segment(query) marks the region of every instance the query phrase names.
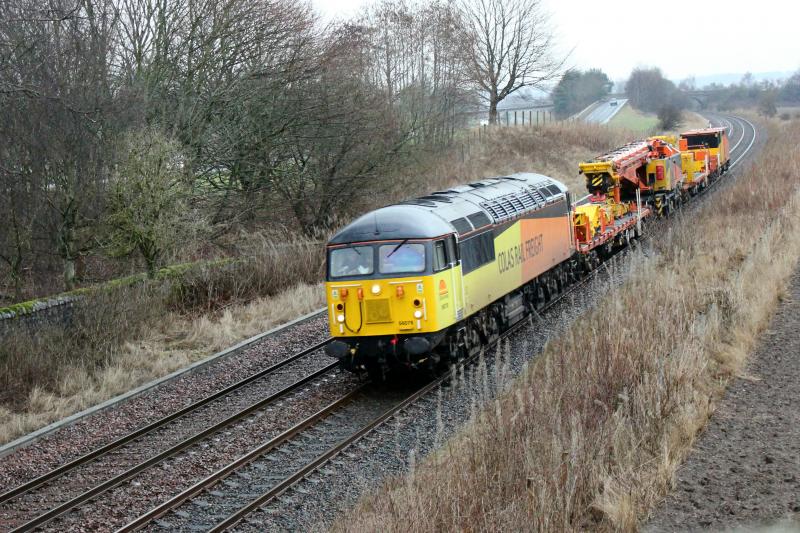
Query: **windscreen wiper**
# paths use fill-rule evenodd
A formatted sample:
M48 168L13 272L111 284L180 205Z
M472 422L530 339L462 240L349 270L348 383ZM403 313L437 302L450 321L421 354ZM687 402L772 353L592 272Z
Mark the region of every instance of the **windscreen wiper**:
M409 238L407 238L404 240L395 247L387 256L387 258L392 256L398 249L408 242Z

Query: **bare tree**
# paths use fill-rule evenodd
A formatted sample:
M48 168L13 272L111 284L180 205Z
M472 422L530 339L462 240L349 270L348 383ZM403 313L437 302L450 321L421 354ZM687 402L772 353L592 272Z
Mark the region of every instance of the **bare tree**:
M508 96L524 87L541 88L560 76L565 59L556 57L551 23L542 6L541 0L463 0L460 6L470 44L467 48L470 81L474 83L489 106L489 123L497 123L497 105Z
M92 226L101 208L107 156L106 141L114 132L107 119L113 97L108 70L111 46L110 39L116 11L109 0L53 0L44 4L31 0L7 0L0 10L0 30L7 52L2 66L0 86L14 89L4 94L1 103L5 120L0 127L0 137L8 142L5 149L16 156L4 163L12 172L25 178L37 192L40 204L47 207L46 214L34 219L48 238L52 253L62 259L64 287L72 288L75 281L77 264L93 243Z

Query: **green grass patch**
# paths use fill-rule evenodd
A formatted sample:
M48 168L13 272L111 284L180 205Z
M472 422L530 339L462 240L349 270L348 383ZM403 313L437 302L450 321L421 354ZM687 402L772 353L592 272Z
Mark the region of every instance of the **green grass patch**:
M652 133L657 129L658 123L658 119L655 115L645 114L633 108L630 104L626 104L609 122L609 126L617 128L624 129L640 134L648 135Z

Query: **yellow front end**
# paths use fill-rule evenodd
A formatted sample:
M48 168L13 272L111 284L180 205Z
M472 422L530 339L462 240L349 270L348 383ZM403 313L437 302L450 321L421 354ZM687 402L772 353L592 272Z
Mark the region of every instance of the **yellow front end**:
M330 282L326 283L330 332L332 336L342 338L387 336L437 332L455 323L459 295L454 293L459 289L460 267L454 267L433 275L384 279L368 279L356 281Z

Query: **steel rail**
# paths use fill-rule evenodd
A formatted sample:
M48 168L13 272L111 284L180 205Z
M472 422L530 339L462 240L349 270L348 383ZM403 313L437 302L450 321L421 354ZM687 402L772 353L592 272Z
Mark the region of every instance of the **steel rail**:
M308 428L312 426L351 401L365 389L366 383L316 412L289 429L241 456L231 463L166 501L117 530L119 532L125 532L134 531L157 519L226 477L231 473L248 464L259 457L266 454Z
M221 429L276 401L305 384L336 368L337 363L333 362L311 373L263 399L239 411L217 423L187 438L127 470L86 491L66 502L53 508L11 531L17 532L28 531L44 524L65 513L97 495L107 491L154 465L217 432ZM100 457L136 438L151 432L183 415L224 396L270 374L296 360L317 351L332 339L327 339L230 386L179 411L163 418L57 469L11 491L15 493L12 497L27 493L45 484L54 478L60 477L69 471Z
M748 155L754 144L757 137L756 128L749 120L739 117L732 117L739 121L746 123L752 131L752 138L747 147L743 151L739 157L729 165L729 170L737 165L741 162L744 157ZM744 131L745 129L743 124L742 127L743 132L742 139L743 141L745 137ZM741 141L737 145L741 143Z
M16 487L0 495L0 504L37 488L47 482L59 477L80 466L100 457L185 415L211 402L227 395L274 372L279 369L323 347L333 339L329 338L297 353L292 356L227 387L188 406L138 429L44 474L34 479Z

